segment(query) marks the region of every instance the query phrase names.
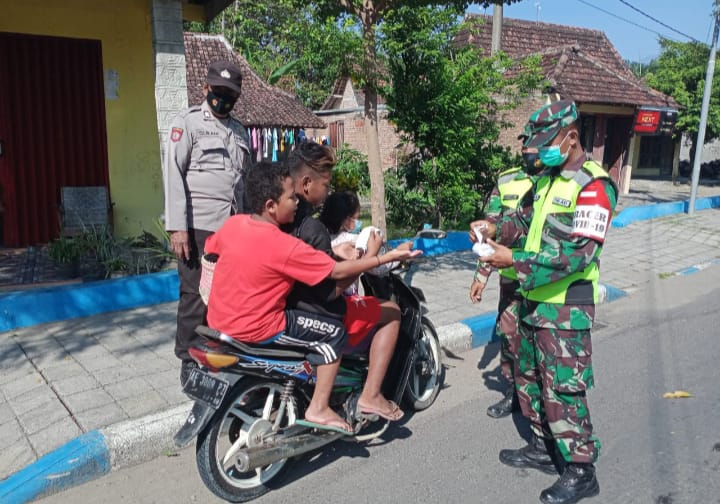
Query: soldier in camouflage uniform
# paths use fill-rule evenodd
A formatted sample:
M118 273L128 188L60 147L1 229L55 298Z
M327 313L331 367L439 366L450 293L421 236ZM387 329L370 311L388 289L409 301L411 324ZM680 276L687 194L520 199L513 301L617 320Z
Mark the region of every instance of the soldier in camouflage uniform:
M519 207L533 186L533 177L542 166L538 159L537 148L524 148L522 154L524 163L522 167L513 168L500 173L497 182L490 195L485 220L472 221L469 235L472 242L477 240L474 228L479 227L484 228L486 235L511 248L522 248L529 222L516 215ZM509 416L517 405L514 376L519 342L518 335L518 307L521 299L517 277L513 268L499 269L500 292L495 332L501 343L500 361L501 373L508 383L503 399L488 407L487 414L494 419ZM482 293L494 268L479 260L470 289L470 300L474 303L481 301ZM522 134L519 138L524 140L528 137Z
M593 161L587 161L579 141L578 116L574 102L562 100L541 108L531 115L528 127L529 137L525 145L538 147L540 159L546 167L536 182L533 199L533 214L523 250L513 250L488 240L496 249L495 254L481 259L496 267L513 267L517 274L523 298L520 307L520 346L518 352L519 374L516 378L521 410L531 423L534 439L526 446L517 450L501 450L499 460L509 466L535 468L551 474L555 470L553 456L558 454L565 462L561 476L553 485L540 493L540 500L547 504L569 504L600 493L594 466L600 450L599 440L593 435L586 393L593 385L591 330L598 294L599 258L617 197L617 188L605 170Z

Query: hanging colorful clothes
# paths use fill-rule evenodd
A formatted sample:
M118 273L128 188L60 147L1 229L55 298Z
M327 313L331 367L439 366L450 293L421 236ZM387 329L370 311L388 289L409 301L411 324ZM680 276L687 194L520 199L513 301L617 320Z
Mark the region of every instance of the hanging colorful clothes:
M273 128L272 133L272 157L271 161L273 162L277 162L278 160L278 139L277 128Z

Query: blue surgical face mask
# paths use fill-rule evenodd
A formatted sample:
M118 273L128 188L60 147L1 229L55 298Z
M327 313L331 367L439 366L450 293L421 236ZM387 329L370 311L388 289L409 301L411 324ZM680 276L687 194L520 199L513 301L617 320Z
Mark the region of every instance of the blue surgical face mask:
M566 153L562 154L560 147L563 144L569 133L569 131L560 143L561 144L554 145L547 147L542 147L538 148L538 155L540 160L544 166L553 167L561 166L566 160L569 154L569 148Z
M355 224L352 233L357 234L358 232L359 234L362 229L362 221L358 219L356 219L354 220Z

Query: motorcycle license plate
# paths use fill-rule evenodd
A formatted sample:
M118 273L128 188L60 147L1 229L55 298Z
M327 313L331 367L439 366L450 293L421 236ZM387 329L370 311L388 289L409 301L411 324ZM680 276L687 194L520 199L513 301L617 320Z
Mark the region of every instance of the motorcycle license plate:
M208 373L197 368L193 368L183 388L183 392L193 399L200 401L215 409L219 408L229 387L229 383L223 379L213 376Z

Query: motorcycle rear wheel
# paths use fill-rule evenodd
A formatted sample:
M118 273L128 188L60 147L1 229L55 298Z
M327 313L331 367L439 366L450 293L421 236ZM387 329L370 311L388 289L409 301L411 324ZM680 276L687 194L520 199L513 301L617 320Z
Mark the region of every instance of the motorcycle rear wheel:
M229 453L240 448L246 448L261 443L264 436L272 435L271 428L278 414L283 385L278 383L252 379L247 379L240 382L238 387L226 401L205 430L199 435L196 450L196 460L199 473L204 483L211 492L228 502L244 502L257 498L269 491L271 482L281 479L290 467L292 459L285 459L261 468L242 473L235 462L236 458ZM279 427L285 427L299 418L297 406L294 401L288 401Z
M429 319L423 316L421 325L422 335L418 342L414 359L412 363L407 386L404 395L405 403L417 412L426 409L432 405L436 398L443 382L444 374L441 357L441 349L438 336L433 324Z

